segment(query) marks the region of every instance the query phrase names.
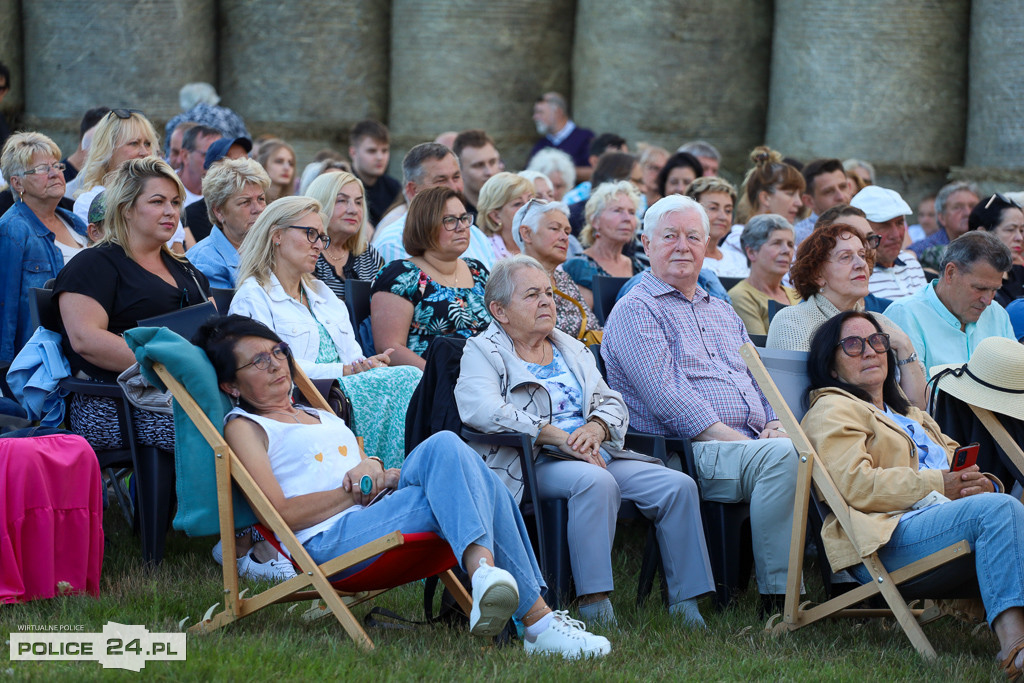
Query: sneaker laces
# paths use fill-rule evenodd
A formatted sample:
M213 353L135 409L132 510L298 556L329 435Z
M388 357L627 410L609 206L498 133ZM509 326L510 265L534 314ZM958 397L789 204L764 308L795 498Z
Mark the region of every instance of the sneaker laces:
M578 639L583 639L586 632L586 624L579 620L570 617L567 610L558 610L552 612L554 623L550 626L556 626L556 624L562 624L562 628L558 629L568 637Z

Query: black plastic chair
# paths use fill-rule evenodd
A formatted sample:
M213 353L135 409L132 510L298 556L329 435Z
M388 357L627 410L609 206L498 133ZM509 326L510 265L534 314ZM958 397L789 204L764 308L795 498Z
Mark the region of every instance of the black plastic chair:
M782 304L777 301L773 299L769 299L768 304L768 315L769 325L779 311L788 306L786 304Z
M618 294L622 287L630 278L595 275L592 282L592 288L594 304L593 309L595 315L603 327L616 301Z
M731 277L719 277L720 281L727 292L741 282L745 278Z
M110 398L116 405L119 431L123 446L117 449L95 451L101 468L107 473L114 485L114 494L125 516L134 523L141 536L143 560L156 565L162 560L167 532L175 500L175 472L173 455L154 447L136 445L132 426L130 406L117 382L106 382L69 377L61 380L60 387L68 392L69 404L71 395L78 394ZM52 300L52 290L34 288L29 301L30 311L34 326L41 326L58 333L62 328L56 304ZM123 483L126 466L134 471L137 505L133 504L131 497Z
M767 335L749 335L750 340L756 347L763 348L766 346Z
M348 310L353 329L365 356L369 357L376 353L372 341L372 330L369 325L371 292L371 282L366 280L345 279L345 304Z
M232 300L236 290L232 288L219 288L211 287L210 292L218 311L221 316L227 316L230 306Z

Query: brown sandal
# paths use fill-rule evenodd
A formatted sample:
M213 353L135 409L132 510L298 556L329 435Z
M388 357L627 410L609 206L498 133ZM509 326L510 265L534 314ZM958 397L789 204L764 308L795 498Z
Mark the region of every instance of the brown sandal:
M1018 681L1024 673L1024 671L1016 666L1015 661L1018 655L1024 648L1024 636L1015 642L1010 648L1008 655L1001 661L1000 665L1007 677L1007 681Z

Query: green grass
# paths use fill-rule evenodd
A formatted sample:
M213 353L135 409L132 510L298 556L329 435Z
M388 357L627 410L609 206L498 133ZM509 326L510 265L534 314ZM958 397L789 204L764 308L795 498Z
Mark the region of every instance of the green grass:
M993 660L998 644L987 630L972 636L972 627L947 618L924 627L940 657L931 665L920 658L893 620L874 620L860 624L847 620L829 622L777 637L766 634L757 613L757 592L753 586L732 609L717 613L708 600L701 607L710 629L696 633L676 625L662 609L657 589L642 609L635 608L634 599L644 534L622 524L616 543L615 567L618 589L612 597L621 630L604 633L613 641L612 655L597 661L565 662L551 658L528 658L518 642L499 649L458 629L423 627L413 630L368 629L378 648L370 653L356 648L332 616L308 623L299 616L308 602L290 612L278 605L208 635L188 635L187 661L148 662L142 672L150 680L443 680L716 680L948 680L963 681L1000 680L1002 675ZM153 632L178 631L177 623L187 615L193 625L222 594L220 569L209 556L212 538L192 539L172 532L163 564L150 572L140 567L140 544L113 506L106 514L107 549L99 599L71 596L0 608L0 631L6 641L19 624L83 625L86 632L99 632L107 621L145 625ZM0 667L0 680L49 680L137 679L135 672L102 668L98 662L17 662ZM373 602L411 618L422 618L422 587L418 582L389 593ZM805 575L811 599L822 599L821 585L812 564ZM366 605L354 609L359 618L369 609Z

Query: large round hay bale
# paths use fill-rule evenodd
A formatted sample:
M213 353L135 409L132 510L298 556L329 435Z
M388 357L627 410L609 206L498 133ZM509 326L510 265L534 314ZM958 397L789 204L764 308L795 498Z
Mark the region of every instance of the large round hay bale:
M367 118L383 119L386 115L389 12L388 3L377 0L353 0L342 3L309 3L265 2L257 0L219 0L221 37L219 49L220 93L225 103L243 116L252 135L272 134L295 145L301 167L319 147L331 146L344 153L348 145L348 132L354 122Z
M808 0L776 0L771 68L771 89L766 140L787 155L805 159L820 156L859 157L881 166L920 167L946 167L962 163L966 123L968 0L916 3L893 0L867 0L859 2Z
M573 33L573 0L507 0L499 3L462 0L439 3L426 0L392 0L390 123L395 139L395 152L400 155L416 144L434 139L441 131L483 128L492 136L511 170L521 167L537 135L531 118L533 102L544 92L554 90L568 94Z
M143 109L160 131L165 121L179 112L178 89L187 82L198 81L215 82L215 0L104 0L33 0L22 3L25 51L26 125L53 132L65 140L69 134L77 144L79 119L87 109L101 105Z
M690 139L707 139L723 153L725 167L740 168L749 150L763 139L764 116L768 95L772 21L770 4L754 0L721 0L711 3L688 0L640 0L631 4L609 0L594 0L578 3L573 71L574 120L597 133L616 132L633 144L641 140L673 150Z

